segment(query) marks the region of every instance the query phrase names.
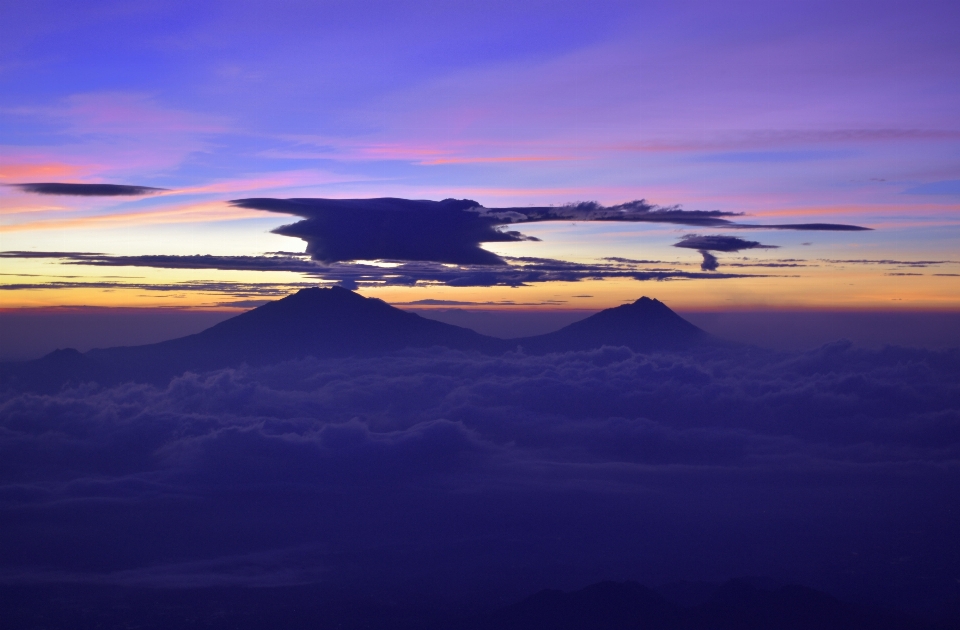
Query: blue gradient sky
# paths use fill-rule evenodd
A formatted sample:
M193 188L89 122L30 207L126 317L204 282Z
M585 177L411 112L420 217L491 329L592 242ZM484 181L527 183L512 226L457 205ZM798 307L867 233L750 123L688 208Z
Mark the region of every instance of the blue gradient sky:
M548 303L555 307L600 308L648 293L682 308L836 308L960 310L960 10L956 2L649 2L485 3L261 2L7 2L0 11L0 182L116 183L170 188L170 193L142 198L47 197L0 187L0 249L145 254L256 255L272 251L303 251L303 242L268 232L291 219L225 204L238 197L343 197L472 198L487 206L565 203L591 199L610 205L644 197L656 204L747 213L753 222L844 222L875 228L863 233L752 232L749 236L781 248L721 256L721 262L794 259L806 265L774 276L643 284L631 279L541 284L525 287L363 286L360 291L396 302L430 299ZM215 307L246 293L228 288L231 282L297 284L311 279L297 273L90 267L43 259L4 259L0 284L31 286L0 292L0 307L76 305ZM551 223L524 227L542 242L489 244L499 254L588 262L607 256L663 260L677 269L699 269L699 254L670 246L693 229L652 225ZM143 286L200 280L225 282L220 290L153 291ZM944 261L922 267L902 262Z

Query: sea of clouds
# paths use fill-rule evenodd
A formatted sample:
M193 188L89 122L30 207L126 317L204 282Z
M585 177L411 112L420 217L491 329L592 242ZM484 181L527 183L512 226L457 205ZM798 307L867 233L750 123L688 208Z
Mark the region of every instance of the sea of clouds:
M439 349L408 351L384 357L301 361L180 376L164 387L132 383L108 388L86 383L51 395L7 391L0 394L0 579L7 583L73 582L178 587L327 583L363 594L506 602L546 587L577 588L602 579L635 579L649 584L758 575L825 589L838 595L922 610L956 595L960 548L960 351L862 350L841 341L801 355L721 348L679 355L643 355L620 347L537 357L516 353L495 357Z

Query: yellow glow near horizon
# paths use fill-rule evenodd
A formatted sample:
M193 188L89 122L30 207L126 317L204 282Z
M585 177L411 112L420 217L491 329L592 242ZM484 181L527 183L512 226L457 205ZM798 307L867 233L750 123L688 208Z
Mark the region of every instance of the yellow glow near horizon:
M638 281L630 279L613 279L547 283L523 287L475 287L459 288L436 285L409 287L363 285L359 293L403 306L423 299L465 303L435 307L541 310L597 310L614 306L646 296L659 299L675 310L694 311L738 310L911 310L960 311L960 277L916 276L889 277L872 270L853 269L842 272L815 272L799 277L738 278L719 280L700 280ZM231 303L279 298L298 289L284 285L303 284L323 286L309 278L286 272L247 272L242 279L235 272L183 270L136 270L143 276L142 284L174 285L173 289L160 291L144 286L129 288L121 287L34 288L0 293L0 308L24 308L78 306L218 309L237 310ZM227 281L278 285L274 294L264 295L252 290L247 294L199 288L174 289L178 283L211 284ZM415 305L426 309L431 305Z
M901 203L801 205L782 199L766 208L761 194L739 204L755 221L800 222L823 219L866 224L879 229L869 232L736 231L736 235L778 248L721 254L718 274L747 274L753 277L718 279L679 279L639 281L627 278L543 283L520 287L452 287L429 283L407 286L361 284L360 293L398 304L434 300L460 303L457 308L561 309L596 310L621 304L645 295L662 300L673 309L691 311L744 310L960 310L960 261L955 247L959 208L953 203L929 203L908 208ZM279 251L303 252L303 241L270 233L271 229L297 219L289 216L236 208L223 201L178 199L174 194L136 201L30 197L4 190L0 194L8 202L0 218L0 250L91 252L133 256L145 254L247 256ZM274 299L303 286L329 285L304 273L269 271L235 271L65 264L55 259L0 258L0 308L77 306L213 309L243 309L259 300ZM591 264L615 257L655 261L646 267L699 272L700 254L673 246L681 236L698 231L690 226L558 221L515 226L541 241L487 243L483 247L501 256L545 258ZM841 260L945 261L926 267L889 263L845 263ZM264 181L252 179L207 187L241 190ZM486 188L474 194L490 206L504 190ZM346 196L376 196L376 188L368 188ZM410 197L442 197L441 191L421 192ZM397 265L391 262L364 261L382 269ZM275 178L279 183L306 177L298 174ZM766 267L794 260L799 266Z

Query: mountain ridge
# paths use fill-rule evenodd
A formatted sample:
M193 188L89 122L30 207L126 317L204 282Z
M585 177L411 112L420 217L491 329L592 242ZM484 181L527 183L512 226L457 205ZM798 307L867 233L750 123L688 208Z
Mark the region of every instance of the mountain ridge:
M637 351L678 350L709 342L711 337L655 299L643 297L634 302L602 311L550 334L506 340L488 336L469 329L433 320L392 306L379 299L365 297L342 287L308 288L240 314L195 334L153 344L92 349L84 353L63 348L34 361L0 364L0 382L30 389L55 389L68 382L94 381L104 385L127 381L160 383L188 371L201 372L243 365L264 365L309 357L328 358L381 355L409 348L443 347L487 354L500 354L517 349L534 354L585 350L608 345L629 347Z

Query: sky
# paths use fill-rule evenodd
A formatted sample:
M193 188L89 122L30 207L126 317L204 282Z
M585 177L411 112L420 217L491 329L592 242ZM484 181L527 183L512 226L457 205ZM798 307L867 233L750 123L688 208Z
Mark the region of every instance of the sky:
M210 594L209 587L313 588L402 605L494 610L546 588L577 589L605 580L636 580L648 586L755 576L822 590L846 601L934 618L960 611L960 84L960 3L954 1L424 2L31 0L0 5L0 603L36 586L37 618L64 602L45 587L60 585ZM416 318L356 294L502 337L533 335L623 304L561 334L576 349L545 354L550 340L494 341ZM677 322L642 296L653 297L721 340L692 331L675 350L631 342L663 335ZM165 341L207 329L205 334L147 348L109 348ZM278 304L242 312L320 284Z
M679 309L709 311L770 309L959 311L960 292L960 10L954 2L584 2L548 3L200 2L8 2L0 11L0 279L0 308L84 306L242 309L310 285L339 283L397 304L597 310L650 294ZM245 199L362 199L384 197L419 200L470 199L483 208L569 208L581 201L612 209L642 198L653 210L708 211L753 227L550 217L525 224L486 226L490 234L517 231L536 240L508 237L469 245L491 253L484 261L409 256L409 240L419 233L434 249L453 238L425 213L389 232L393 247L349 250L336 262L308 252L311 240L271 231L307 218L233 202ZM699 249L682 244L695 237L732 237L757 244L745 249ZM375 238L366 225L348 224L335 233L311 232L320 241L349 234L360 244ZM771 230L764 225L838 223L869 231ZM145 188L101 190L23 186L36 183L104 184Z

